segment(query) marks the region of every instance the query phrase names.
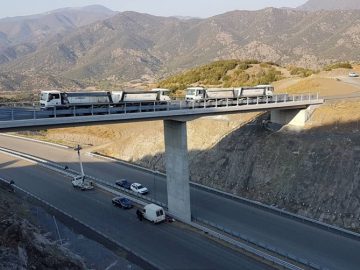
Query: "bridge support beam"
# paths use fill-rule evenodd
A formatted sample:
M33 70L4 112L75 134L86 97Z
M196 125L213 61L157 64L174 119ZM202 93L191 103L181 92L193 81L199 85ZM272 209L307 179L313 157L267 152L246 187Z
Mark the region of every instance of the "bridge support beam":
M190 197L189 174L189 167L187 143L187 132L186 121L164 120L165 151L166 161L167 188L168 204L168 209L170 213L186 221L191 221Z
M275 110L271 111L271 122L283 125L288 125L298 127L304 127L306 123L310 118L315 108L312 106L307 107L309 108L303 109L297 109L279 110Z

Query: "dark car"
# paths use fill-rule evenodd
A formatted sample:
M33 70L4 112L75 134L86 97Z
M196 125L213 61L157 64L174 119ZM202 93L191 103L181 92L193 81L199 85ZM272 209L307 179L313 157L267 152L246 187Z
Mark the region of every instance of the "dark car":
M126 189L130 189L132 183L129 182L125 179L120 179L122 180L118 180L114 183L117 185L121 187Z
M119 208L129 209L133 207L133 203L129 199L121 197L115 197L117 198L113 198L112 201L113 205L116 206L121 207Z

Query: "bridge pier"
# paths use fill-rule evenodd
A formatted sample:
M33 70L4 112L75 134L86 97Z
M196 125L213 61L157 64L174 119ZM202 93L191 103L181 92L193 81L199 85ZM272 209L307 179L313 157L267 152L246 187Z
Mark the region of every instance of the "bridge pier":
M310 106L305 109L295 109L279 110L275 110L271 111L271 122L283 125L287 125L299 127L304 127L306 123L310 118L315 108L314 106Z
M190 197L189 174L189 167L187 143L187 130L186 121L164 120L165 153L166 159L167 190L168 202L168 209L170 213L186 221L191 221Z

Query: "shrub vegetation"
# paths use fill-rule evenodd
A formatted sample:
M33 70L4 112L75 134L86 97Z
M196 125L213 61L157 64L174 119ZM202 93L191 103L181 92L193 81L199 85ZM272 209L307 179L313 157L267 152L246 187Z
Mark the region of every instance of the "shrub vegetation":
M348 62L339 62L337 63L331 64L327 66L324 67L324 70L327 71L331 71L331 70L340 68L351 69L353 68L351 64Z
M281 72L274 68L271 63L261 63L256 60L247 60L243 61L237 60L222 60L201 66L168 78L162 81L158 85L158 87L166 88L170 89L174 92L185 89L192 85L212 86L223 87L233 87L246 85L269 84L280 79L281 79ZM255 74L250 74L247 70L255 65L259 65L259 71Z
M289 70L291 75L295 75L299 76L303 78L311 76L311 75L316 73L319 71L315 71L311 69L309 69L298 67L290 67Z

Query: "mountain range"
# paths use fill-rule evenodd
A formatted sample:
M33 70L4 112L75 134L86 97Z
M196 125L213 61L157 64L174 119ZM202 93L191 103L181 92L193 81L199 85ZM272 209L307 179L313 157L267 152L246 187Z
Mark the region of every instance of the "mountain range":
M301 6L297 9L313 11L318 10L349 10L360 9L360 1L358 0L310 0Z
M0 89L21 89L25 84L37 88L33 80L44 82L37 87L44 87L48 81L60 89L63 81L64 87L83 87L101 82L109 82L115 84L135 80L139 82L149 82L192 67L220 59L255 59L261 61L275 62L284 65L295 65L315 68L336 61L360 61L360 10L332 11L323 10L310 12L299 9L279 9L271 8L255 11L234 11L204 19L194 18L160 17L134 12L117 13L100 6L93 6L77 9L64 9L28 17L0 19ZM23 78L20 82L15 78ZM309 0L308 6L313 2Z
M40 44L45 41L57 36L58 39L65 37L69 32L74 31L80 27L87 25L96 21L106 19L117 13L101 6L88 6L83 8L65 8L56 10L42 14L27 16L15 17L0 19L0 64L4 64L28 54L36 51Z

